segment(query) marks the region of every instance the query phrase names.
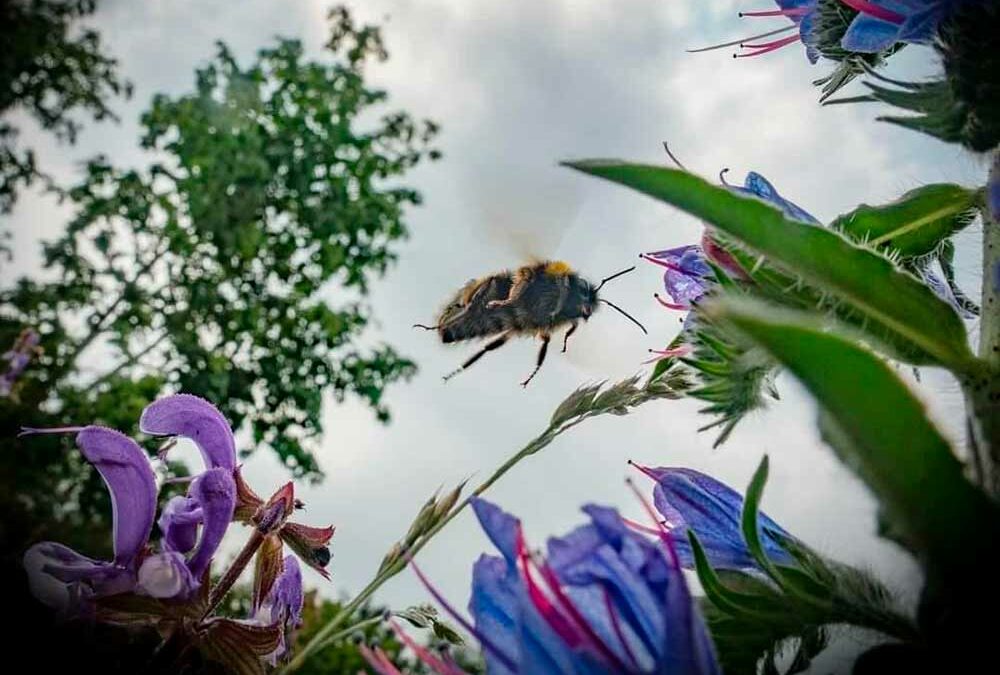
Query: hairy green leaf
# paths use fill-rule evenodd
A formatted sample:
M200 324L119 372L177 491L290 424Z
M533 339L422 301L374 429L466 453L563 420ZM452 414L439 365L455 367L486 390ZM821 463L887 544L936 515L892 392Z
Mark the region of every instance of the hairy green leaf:
M955 458L946 440L926 416L924 406L877 355L841 337L820 331L814 317L743 298L720 298L707 311L718 319L729 323L766 349L804 383L820 404L820 426L825 439L874 492L888 519L899 528L906 540L924 555L943 564L959 564L971 544L965 535L976 522L984 526L987 533L995 530L996 508L964 478L960 462Z
M831 294L862 316L866 325L874 324L894 335L899 344L909 346L904 355L911 363L945 365L957 371L968 367L973 358L968 346L964 325L951 307L913 277L899 270L887 259L869 250L856 246L835 232L784 218L780 211L757 199L744 197L683 171L611 160L588 160L566 163L570 167L629 187L684 210L709 223L789 273Z
M923 256L933 252L946 239L971 223L976 217L977 192L954 184L931 184L909 191L893 202L879 206L862 205L834 220L829 227L843 233L851 239L874 247L896 252L903 257Z

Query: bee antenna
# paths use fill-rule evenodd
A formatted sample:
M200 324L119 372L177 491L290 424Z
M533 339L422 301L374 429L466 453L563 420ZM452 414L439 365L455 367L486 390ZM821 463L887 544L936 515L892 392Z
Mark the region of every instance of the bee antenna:
M637 267L633 266L629 268L614 274L608 277L603 279L597 287L596 286L595 292L599 291L607 282L616 278L632 271Z
M599 301L604 303L610 306L616 310L634 323L642 330L644 334L648 334L648 332L642 324L637 320L625 311L616 305L606 299L600 298Z

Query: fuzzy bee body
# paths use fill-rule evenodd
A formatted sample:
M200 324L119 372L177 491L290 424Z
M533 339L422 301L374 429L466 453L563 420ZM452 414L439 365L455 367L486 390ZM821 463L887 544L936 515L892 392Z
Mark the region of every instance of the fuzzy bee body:
M522 385L526 386L539 370L545 358L552 333L565 328L562 352L566 352L568 337L577 329L579 319L586 321L597 307L599 285L595 286L572 270L568 264L560 261L546 261L468 281L446 305L437 318L436 325L419 327L436 331L444 344L480 338L495 337L456 370L444 377L445 381L470 366L488 352L499 348L513 336L538 336L542 341L535 369Z
M485 337L509 331L521 334L552 332L581 318L589 317L596 300L592 285L570 270L565 263L543 262L468 282L438 316L437 329L443 344Z

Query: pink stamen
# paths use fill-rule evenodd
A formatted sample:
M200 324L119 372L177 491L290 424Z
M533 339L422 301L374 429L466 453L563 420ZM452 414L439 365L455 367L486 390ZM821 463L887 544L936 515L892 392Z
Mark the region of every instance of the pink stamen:
M548 564L536 565L541 573L543 579L557 600L568 613L585 635L607 661L619 671L627 670L625 665L594 631L569 597L565 594L557 577Z
M740 47L756 49L756 51L742 54L734 54L734 58L743 58L756 56L771 52L798 41L802 38L797 34L771 42L753 45L744 43Z
M643 465L640 465L629 459L627 461L628 464L639 471L644 474L655 482L659 483L659 477L650 468Z
M610 618L613 629L618 640L630 660L634 670L639 671L641 670L637 659L624 635L619 619L612 605L610 594L606 587L601 586L606 610Z
M659 535L659 530L650 527L629 519L623 518L623 522L631 529L640 532L657 536Z
M654 293L654 298L663 306L669 309L676 310L685 310L689 309L689 307L682 305L665 301L658 293Z
M680 570L680 559L675 549L671 535L664 525L656 517L655 512L652 506L648 501L638 490L633 482L630 478L626 478L626 484L631 489L646 511L649 518L657 524L659 537L667 549L670 558L671 564L675 570ZM634 465L644 471L646 467L641 467Z
M673 263L656 258L653 257L647 254L640 254L640 258L657 265L682 273L684 273L683 269Z
M370 648L362 643L357 647L362 656L375 671L380 675L402 675L380 647Z
M764 11L742 12L738 13L739 17L758 17L781 16L795 17L804 15L809 13L809 8L792 8L790 9L784 9Z
M907 18L903 15L880 6L867 0L839 0L844 4L860 12L896 25L900 25L904 23Z
M575 648L581 645L582 638L573 627L567 617L562 614L549 599L533 576L530 564L530 556L525 546L522 533L518 532L517 547L517 556L522 578L526 586L530 600L535 608L549 625L570 648Z
M448 602L443 596L430 582L417 565L413 559L409 558L408 563L426 589L451 617L478 640L484 648L489 651L511 671L517 672L516 662L504 652L491 640L478 630Z
M16 437L22 437L32 435L53 434L72 433L76 433L80 432L86 428L81 426L70 426L66 427L43 428L25 427L21 427L21 430Z

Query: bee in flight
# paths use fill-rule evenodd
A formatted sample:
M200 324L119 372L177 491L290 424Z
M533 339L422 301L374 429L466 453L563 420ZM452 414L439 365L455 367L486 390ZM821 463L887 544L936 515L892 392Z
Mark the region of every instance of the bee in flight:
M562 261L544 261L467 282L447 304L438 317L436 325L430 326L417 323L414 327L437 331L444 344L480 338L495 337L459 367L444 377L445 381L471 366L488 352L498 349L512 337L534 335L542 341L534 370L521 384L526 387L544 363L552 334L564 328L562 352L566 352L569 337L575 332L581 319L586 322L601 302L610 306L647 332L641 324L618 306L598 296L600 289L609 281L634 270L634 266L604 279L596 286L581 277Z

